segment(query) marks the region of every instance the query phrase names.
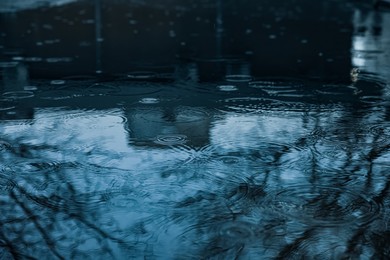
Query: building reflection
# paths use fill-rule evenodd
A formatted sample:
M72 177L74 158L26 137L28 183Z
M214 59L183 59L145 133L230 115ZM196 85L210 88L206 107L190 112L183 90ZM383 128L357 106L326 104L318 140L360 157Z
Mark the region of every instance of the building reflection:
M354 34L352 38L352 65L359 70L362 75L358 77L367 80L377 82L380 86L377 91L376 95L380 95L383 100L387 101L385 118L390 119L390 106L388 102L390 98L390 88L389 84L390 80L390 25L390 13L386 11L376 10L355 9L353 16Z
M32 91L26 90L29 86L29 71L27 66L22 62L10 61L12 62L0 62L0 120L7 120L33 119L34 114L34 110L32 106L22 101L35 95Z
M377 75L382 80L386 82L390 82L390 27L388 26L390 23L390 13L374 10L366 10L356 9L353 16L354 34L352 38L352 65L362 70L362 71Z

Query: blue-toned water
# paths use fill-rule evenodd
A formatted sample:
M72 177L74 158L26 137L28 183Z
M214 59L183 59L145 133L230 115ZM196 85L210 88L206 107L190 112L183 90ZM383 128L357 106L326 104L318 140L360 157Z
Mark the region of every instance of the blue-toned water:
M262 89L251 90L248 82L233 91L225 92L216 84L202 85L202 92L195 88L190 90L175 84L135 83L130 81L110 82L76 91L65 81L63 89L53 88L50 82L40 82L32 97L14 93L13 108L3 106L1 126L1 187L2 259L40 256L47 258L138 258L145 257L170 259L286 257L323 257L329 259L345 257L388 257L388 252L381 244L388 243L389 216L390 125L385 115L389 101L380 96L375 103L367 101L364 95L357 96L345 85L328 87L318 83L303 82L289 85L267 79ZM338 98L339 92L349 96L349 102L301 102L302 99ZM380 88L375 82L363 82L361 87Z
M76 3L54 7L32 1L4 4L0 17L6 24L0 43L1 96L0 103L0 259L388 259L390 255L390 56L389 12L385 9L376 10L367 3L340 5L336 1L322 2L317 6L304 1L294 9L288 9L294 1L264 4L247 1L240 7L235 3L205 1L199 4L184 5L173 1L164 9L159 3L147 4L141 1L115 4L97 0L94 4ZM59 35L66 32L62 27L70 22L81 25L73 37ZM155 35L161 37L160 45L148 45L139 51L125 47L137 48ZM93 41L82 33L87 27L104 39ZM19 28L37 42L21 41L25 36L13 33L10 28ZM299 21L314 21L322 35L312 34L315 30ZM131 28L132 37L116 35ZM244 12L248 12L248 19L234 20ZM340 16L329 17L329 7L335 12ZM127 22L126 27L119 29L123 17ZM169 61L169 51L178 55ZM31 27L27 18L37 19ZM105 20L99 28L97 18ZM269 14L271 9L276 16L260 16ZM39 11L53 16L38 15ZM319 17L311 16L314 9ZM285 48L285 42L294 48Z

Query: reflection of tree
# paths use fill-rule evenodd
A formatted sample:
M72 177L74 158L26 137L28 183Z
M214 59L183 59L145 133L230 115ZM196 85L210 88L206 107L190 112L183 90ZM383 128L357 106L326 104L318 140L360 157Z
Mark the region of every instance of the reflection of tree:
M44 155L49 155L53 148L49 145L30 145L26 143L16 146L9 142L1 155L5 162L15 162L15 165L8 164L1 169L0 190L0 203L2 210L0 218L0 248L6 252L4 258L9 259L35 259L42 256L52 259L99 258L114 258L118 256L114 248L131 248L131 242L125 241L125 234L122 233L113 219L105 219L105 212L107 208L95 203L103 203L102 198L111 192L105 189L94 191L93 185L99 185L99 175L94 175L91 171L93 167L82 168L80 164L63 162L48 162ZM40 154L44 157L39 159Z
M336 112L311 109L304 112L311 116L305 119L305 134L301 135L297 129L291 129L291 134L282 141L276 132L268 132L261 128L262 121L267 122L267 117L247 115L242 117L246 122L259 122L257 126L253 126L248 133L263 133L259 143L248 142L247 148L238 142L229 149L220 150L221 155L234 153L239 155L246 164L253 164L246 169L252 169L254 161L259 172L246 173L242 165L241 171L235 171L234 167L224 168L226 179L218 181L218 189L214 189L212 193L201 192L189 199L184 200L178 204L179 208L197 213L197 224L183 234L189 244L193 242L199 249L194 255L201 258L236 258L247 257L251 254L275 257L282 259L299 257L354 258L376 256L380 258L388 257L386 237L388 233L385 222L389 213L386 208L389 202L389 193L390 185L386 173L388 165L382 162L388 157L390 145L386 132L379 129L389 126L382 119L379 106L370 105L355 99L352 104L345 104L344 109ZM320 187L319 194L299 204L299 193L306 191L298 189L291 199L284 197L285 203L294 202L294 198L302 213L291 211L290 205L284 205L283 201L273 200L278 194L291 186L306 187L310 191L316 191ZM244 132L236 131L229 137L229 126L216 132L225 134L224 139L233 140ZM301 172L295 179L284 179L283 173L295 170ZM316 211L305 213L314 215L301 218L297 217L311 209ZM184 221L186 215L178 211L180 222ZM242 182L230 179L238 175L243 178ZM201 165L199 171L207 171L207 166ZM273 212L276 202L281 208ZM278 146L273 145L275 139L280 141ZM213 125L227 124L228 120ZM232 229L226 234L227 224ZM253 140L253 136L245 135L248 139Z

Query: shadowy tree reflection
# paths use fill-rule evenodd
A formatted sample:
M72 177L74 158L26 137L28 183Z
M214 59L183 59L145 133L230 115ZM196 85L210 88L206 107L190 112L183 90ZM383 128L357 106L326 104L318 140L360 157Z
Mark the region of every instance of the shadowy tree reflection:
M201 3L199 9L206 8L208 13L199 18L204 35L210 35L217 44L216 59L208 46L199 46L209 57L191 58L173 66L153 67L140 64L136 67L149 67L150 71L133 71L107 78L70 77L55 81L42 81L33 94L22 102L15 96L3 95L11 91L20 91L29 79L24 63L6 64L2 63L3 97L14 105L1 110L0 139L0 258L28 259L43 258L187 258L193 259L280 258L389 258L389 203L389 120L388 70L377 69L378 64L388 69L386 49L380 47L388 43L387 13L355 14L355 34L350 42L350 34L345 21L332 20L331 27L344 38L341 57L330 53L336 46L326 47L330 36L318 37L325 51L319 56L316 44L310 45L315 52L315 58L308 54L304 59L318 61L328 69L309 68L312 61L299 65L299 75L317 76L341 69L342 78L334 83L321 80L306 81L288 78L253 78L261 75L285 72L297 64L295 53L280 48L285 42L269 45L279 37L288 37L305 54L309 29L296 30L301 26L299 8L292 10L285 8L296 2L282 2L264 7L247 0L247 6L232 2L225 6L218 5L217 32L211 28L209 16L214 18L215 4L208 6L208 1ZM130 3L161 18L164 30L138 37L135 46L143 46L145 40L164 33L165 41L156 52L169 48L177 35L166 30L170 25L163 16L172 17L172 13L157 4L143 9L144 2L135 1ZM226 43L226 39L237 32L248 37L245 47ZM273 17L277 10L277 20L267 21L245 28L264 13ZM118 31L105 32L112 36L100 47L115 48ZM258 9L250 18L236 21L240 12L247 11L250 6ZM120 51L111 57L104 50L105 60L130 59ZM137 21L129 14L113 22L125 20L137 30ZM273 60L275 48L293 55ZM239 54L248 51L243 58L217 57L223 54ZM291 31L275 35L284 26L293 20ZM353 62L353 82L345 83ZM343 56L351 45L355 57ZM194 36L193 46L197 46L203 37ZM179 14L189 12L179 3ZM316 30L328 24L315 19L318 23ZM136 48L128 52L143 58ZM317 10L315 4L308 4L308 10ZM321 17L327 17L329 9L324 8ZM258 35L265 49L258 48ZM114 15L108 8L105 19ZM179 24L174 24L174 33L181 28ZM155 24L152 16L147 26ZM253 35L256 30L268 33ZM98 52L96 70L100 68ZM313 11L308 19L319 14ZM286 67L271 66L273 62ZM247 55L257 57L253 62ZM175 50L164 54L171 56ZM121 45L128 47L126 40Z

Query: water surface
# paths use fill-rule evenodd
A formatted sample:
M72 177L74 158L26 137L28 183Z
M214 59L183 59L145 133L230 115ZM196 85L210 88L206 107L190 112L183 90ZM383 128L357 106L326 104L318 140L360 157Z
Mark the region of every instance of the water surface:
M386 259L390 257L390 95L388 11L350 2L344 5L332 0L315 5L303 0L293 9L295 2L257 4L245 0L241 6L232 2L170 3L166 6L138 1L116 2L97 1L93 4L77 1L68 5L29 10L37 5L27 2L18 10L1 9L0 20L7 23L0 41L0 95L0 259L346 259ZM76 24L79 28L71 37L63 33ZM149 42L156 35L161 41L157 47ZM11 28L21 28L26 34L16 34ZM308 21L315 23L317 27L303 26ZM34 41L20 41L28 35ZM28 18L38 19L33 26Z

